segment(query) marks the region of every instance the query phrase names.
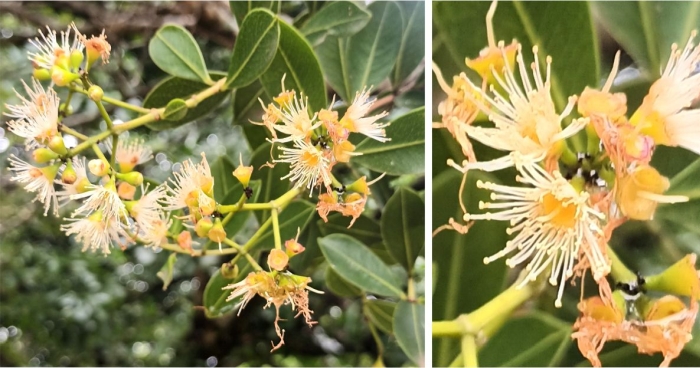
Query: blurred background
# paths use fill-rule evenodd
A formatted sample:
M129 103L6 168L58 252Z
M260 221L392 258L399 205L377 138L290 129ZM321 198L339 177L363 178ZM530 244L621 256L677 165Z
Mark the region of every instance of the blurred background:
M0 366L214 366L249 365L301 366L371 365L376 357L376 346L367 327L359 300L312 294L310 304L319 322L312 330L293 317L288 307L283 308L281 327L287 330L285 346L274 354L269 353L271 340L277 340L273 328L274 308L259 312L263 305L261 298L254 299L238 318L234 314L210 321L199 308L208 278L224 260L214 257L194 258L178 257L173 283L165 291L156 275L169 254L136 247L104 257L99 254L85 253L59 230L60 219L42 216L42 206L32 202L33 196L11 181L7 168L7 156L23 152L22 141L8 131L3 116L0 125L0 292ZM5 103L18 103L13 88L23 93L21 81L30 81L32 69L26 53L32 48L27 41L38 36L37 29L47 27L60 31L74 21L84 35L97 35L105 28L112 51L109 64L95 66L90 77L103 87L106 95L139 105L150 89L166 76L148 57L148 41L158 28L165 23L176 23L185 27L194 35L211 69L226 70L237 31L237 25L227 2L185 2L134 3L114 2L0 2L0 111L5 112ZM154 162L147 164L146 176L162 181L185 159L205 151L211 162L220 155L249 157L251 150L242 134L241 126L232 124L233 115L230 103L223 103L207 117L166 132L152 132L143 127L134 132L145 138L154 152ZM62 122L86 134L98 131L104 124L96 108L81 96L74 96L71 103L75 113ZM384 357L386 365L406 360L395 344L388 344ZM284 2L282 13L297 15L305 10L304 2ZM125 121L134 117L130 112L107 105L108 112L113 118ZM323 285L324 269L318 269L311 277Z

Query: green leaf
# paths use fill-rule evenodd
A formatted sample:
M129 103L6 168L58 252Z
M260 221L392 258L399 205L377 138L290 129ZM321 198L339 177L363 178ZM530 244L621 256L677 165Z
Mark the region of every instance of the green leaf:
M166 107L171 100L176 99L186 99L197 93L202 91L208 87L205 83L195 82L175 77L167 77L155 86L147 95L143 103L143 108L159 108ZM202 101L195 107L187 110L186 114L183 118L176 120L171 120L165 119L148 124L147 127L153 130L159 131L174 128L195 120L204 117L213 111L226 97L228 93L220 92ZM214 80L218 80L224 77L226 73L220 72L211 72L210 75Z
M321 234L324 236L337 233L347 234L365 244L373 244L382 241L380 230L380 226L378 222L370 218L364 214L360 215L355 222L352 227L348 228L351 218L343 216L337 212L327 217L329 222L323 222L322 218L318 222Z
M404 20L403 33L396 63L392 75L392 83L394 87L399 87L404 80L414 71L425 58L425 43L420 41L425 35L425 3L421 1L404 1L398 3L401 9Z
M326 285L330 291L337 295L342 297L349 298L357 297L362 295L362 290L351 284L345 280L340 276L330 267L327 267L325 273L325 281Z
M280 30L277 17L266 9L255 9L247 14L241 26L233 51L226 84L227 88L237 88L249 85L265 72L275 56L279 42Z
M318 54L325 74L329 83L340 97L345 101L351 101L356 93L367 87L379 85L383 80L389 76L397 58L401 42L401 23L400 10L396 2L381 2L370 3L368 9L372 14L372 19L360 32L348 38L329 36L318 48Z
M178 25L168 24L160 28L149 42L149 54L154 63L161 69L170 75L184 79L203 82L209 84L213 84L212 80L209 76L201 51L195 40L187 30Z
M398 344L410 359L419 366L424 366L425 348L425 309L424 305L413 302L402 300L398 304L394 313L393 320L393 328Z
M700 229L696 225L700 220L700 189L698 186L698 178L700 174L700 159L696 159L695 161L677 174L671 180L671 185L669 189L665 194L687 196L690 201L681 203L669 204L663 204L658 207L656 211L654 221L662 221L662 225L658 228L668 235L678 235L678 229L682 229L681 233L686 232L700 234ZM669 222L673 227L664 226L663 222ZM678 152L677 148L674 152Z
M397 303L390 301L376 299L365 301L363 309L364 313L374 325L384 332L390 335L394 335L393 326L393 318Z
M571 325L552 316L541 312L533 312L525 316L512 318L497 332L479 352L479 364L485 366L528 366L555 367L559 366L564 354L571 343Z
M227 302L226 300L230 294L232 290L223 290L223 287L235 283L244 279L253 269L252 265L243 257L235 264L239 267L239 272L237 277L233 279L227 279L222 276L220 270L216 271L209 280L205 288L203 296L203 303L205 314L208 318L216 318L234 311L236 304L240 302L240 297L236 299Z
M595 13L596 17L611 35L624 49L645 71L650 78L655 79L659 77L661 68L665 65L669 57L672 43L684 46L689 38L691 30L700 28L700 3L693 1L684 2L650 1L633 1L627 2L615 1L613 2L591 2L591 6Z
M260 191L259 203L267 203L279 197L288 191L290 186L289 181L280 179L288 173L287 168L283 165L275 165L274 167L264 166L267 162L272 161L270 154L270 143L266 143L255 150L251 159L250 164L255 168L251 177L252 180L261 180L262 184ZM254 211L259 223L263 223L270 215L269 211Z
M250 121L260 121L262 116L263 112L258 99L263 96L264 91L259 81L256 81L248 86L236 89L233 93L233 113L234 117L233 122L235 124L242 125L244 128L250 126L255 128L255 130L264 130L250 123ZM256 145L251 144L252 147L257 147L264 143L264 140Z
M236 234L243 228L252 211L241 211L234 214L230 221L224 227L228 238L232 238ZM220 202L220 204L237 204L243 194L243 185L238 181L223 198ZM249 185L253 192L247 203L254 203L259 195L261 184L260 180L251 180Z
M282 79L286 74L285 83L285 88L294 90L307 96L311 110L316 111L327 107L326 87L320 65L316 56L308 42L296 29L283 22L279 22L280 32L279 47L271 65L260 78L262 84L268 96L275 96L282 92L281 83Z
M698 178L700 178L700 159L696 159L690 166L688 166L682 171L673 177L670 182L671 185L665 194L672 195L681 195L689 197L690 200L700 199L700 186L698 186Z
M248 13L255 9L266 9L270 11L275 14L279 13L281 6L281 1L277 0L265 1L231 1L229 2L231 10L236 19L237 24L241 25Z
M176 261L177 253L171 253L166 262L162 267L157 273L157 277L163 280L163 290L166 290L172 281L173 277L174 265Z
M326 259L336 272L342 277L354 285L368 292L379 295L395 297L400 297L404 295L401 289L401 282L391 269L364 245L355 239L345 234L332 234L319 240L320 247Z
M312 45L317 45L323 42L327 35L342 37L348 37L358 32L367 25L372 15L357 4L349 1L334 1L321 8L321 10L312 15L300 29Z
M305 246L305 251L297 255L290 259L290 268L294 273L301 274L307 274L308 268L317 265L323 261L323 257L320 250L317 239L321 236L317 221L318 216L314 215L309 223L301 233L298 241Z
M588 4L584 2L499 2L493 22L496 41L503 40L508 44L514 38L521 43L524 56L529 68L529 60L533 60L531 51L534 44L539 46L539 59L544 68L545 55L551 55L552 97L560 109L566 105L568 96L580 94L586 86L596 87L600 82L598 47ZM487 46L485 16L491 2L433 2L433 20L455 63L466 71L465 58L476 58L481 50ZM445 75L450 81L452 75Z
M378 172L385 172L390 175L415 174L422 174L424 170L425 150L424 146L425 138L425 108L421 107L397 118L386 129L386 135L392 140L384 143L368 138L357 145L356 152L361 152L361 156L353 157L352 162L361 165Z
M505 230L509 223L501 221L477 221L465 236L451 230L444 230L433 237L432 243L438 245L433 247L433 262L438 266L434 281L436 285L433 296L433 320L452 320L460 314L470 312L492 299L503 290L506 268L504 260L499 260L486 265L482 264L484 257L491 256L503 248L508 238ZM448 223L448 218L453 218L461 223L462 213L459 202L459 190L462 179L461 174L452 168L433 178L433 209L440 209L433 212L432 226L433 230ZM476 188L476 180L496 182L493 176L477 171L470 171L462 194L468 211L478 212L478 201L488 201L489 191ZM459 350L459 342L454 339L436 339L433 350L434 366L448 366Z
M381 234L387 250L395 260L405 267L409 272L413 267L414 262L423 248L425 241L424 237L425 223L425 206L422 199L414 192L409 189L403 188L399 188L386 204L381 219Z
M307 201L303 200L294 200L279 214L280 234L282 241L295 238L299 228L302 232L313 217L315 210L315 206ZM268 229L254 244L250 249L270 249L274 247L274 242L273 238L272 225Z
M187 115L188 109L186 102L182 99L177 98L170 101L167 105L163 114L163 118L167 120L173 121L177 121L183 119Z
M221 203L228 193L238 184L240 185L239 181L231 174L235 170L235 166L227 156L219 156L214 162L210 164L210 168L214 182L214 198L219 203Z

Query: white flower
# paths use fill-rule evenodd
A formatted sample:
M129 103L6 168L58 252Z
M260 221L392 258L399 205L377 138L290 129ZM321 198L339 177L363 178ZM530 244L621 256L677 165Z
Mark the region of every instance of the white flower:
M30 192L37 193L34 201L40 201L44 206L44 215L46 216L53 203L54 209L54 215L58 215L58 202L53 184L60 165L53 165L40 168L34 166L20 159L14 155L10 155L9 159L11 167L9 169L16 174L11 180L25 184L24 189Z
M63 190L57 192L56 194L60 203L60 206L63 206L71 200L71 196L80 193L79 187L80 188L90 184L87 174L86 168L85 157L74 157L72 160L72 167L76 174L75 179L71 184L67 184L60 180L56 180L55 183L62 186Z
M544 80L539 65L537 46L533 48L534 60L532 64L534 85L530 82L522 54L521 45L518 44L517 61L522 87L516 79L513 69L508 64L504 48L500 46L504 55L505 66L502 79L497 70L493 70L494 77L505 92L504 97L491 85L492 97L471 82L472 89L482 98L475 98L473 102L488 114L495 127L491 128L469 125L464 128L471 138L496 149L511 152L517 152L525 159L535 162L541 161L549 156L556 157L565 139L572 136L585 127L588 122L585 118L573 120L566 128L562 129L562 120L570 114L576 101L576 96L569 97L568 104L561 113L557 114L550 92L551 86L550 79L551 57L546 58L547 69ZM454 166L459 170L479 169L487 171L493 171L513 166L512 156L506 156L487 162L468 163L463 167Z
M127 206L130 214L134 217L135 221L136 230L140 239L145 242L148 246L159 246L167 236L168 230L172 223L165 214L162 207L159 202L163 201L167 194L165 185L159 185L151 191L147 192L148 188L141 185L141 192L146 194L142 195L139 200L130 202Z
M41 40L37 37L33 40L28 41L39 50L36 52L28 52L29 58L36 66L49 70L54 66L56 59L62 56L70 56L71 52L75 50L80 51L84 50L84 46L79 39L78 34L74 35L72 42L70 35L71 31L70 25L66 31L61 31L61 39L59 44L56 31L52 30L47 26L47 33L46 35L39 29Z
M281 179L288 179L294 183L297 188L305 187L313 192L313 188L321 183L330 188L332 181L330 175L330 160L325 156L323 151L318 149L313 145L302 140L294 140L294 148L282 147L278 147L282 152L281 157L273 162L284 162L290 164L290 173Z
M134 139L124 140L125 139L118 141L116 153L116 162L119 163L122 172L130 172L135 166L146 162L153 158L152 151L149 147L145 145L143 139ZM107 151L112 155L112 146L107 143Z
M500 210L481 214L466 214L464 220L490 220L509 221L508 234L518 233L513 239L507 242L505 248L492 256L485 258L483 262L488 263L514 252L516 253L505 261L510 268L526 262L527 275L519 285L520 288L527 282L536 280L539 275L550 269L549 283L559 286L555 306L560 307L565 281L573 276L576 263L584 257L590 264L594 278L598 280L610 272L609 262L599 244L599 239L604 236L600 223L604 218L603 214L588 204L589 197L588 193L577 190L557 171L552 174L548 173L537 164L519 160L516 156L516 166L522 176L518 176L516 180L534 187L511 187L487 182L477 181L477 187L492 190L491 199L497 202L479 203L480 208Z
M319 121L314 122L316 115L310 116L308 109L308 98L302 101L302 99L294 96L294 98L286 103L279 111L279 117L283 123L279 124L273 124L272 127L281 133L288 135L286 138L275 138L272 142L287 142L295 140L305 140L312 132L323 123Z
M376 99L370 97L370 93L369 89L363 89L361 92L357 92L352 104L347 109L345 114L339 123L351 132L357 132L381 142L385 142L391 139L386 137L384 128L390 125L390 123L379 123L378 120L388 115L386 111L370 117L365 117L370 111Z
M104 185L88 185L87 187L89 190L83 193L74 194L69 197L73 200L84 199L82 205L73 212L72 217L80 215L92 214L94 212L99 211L106 222L110 221L114 219L118 221L123 218L128 222L128 213L124 204L121 200L117 192L113 182L109 182Z
M104 255L110 254L110 248L113 241L117 243L122 242L121 238L126 236L121 224L117 219L104 219L101 212L97 212L85 218L65 218L69 223L61 225L61 230L65 232L67 236L76 235L76 240L83 245L82 251L84 252L89 249L93 251L101 250Z
M202 200L206 200L207 194L213 193L214 180L204 153L201 153L202 161L198 164L194 164L191 160L183 161L181 171L174 173L175 180L170 179L174 187L172 187L166 183L167 195L163 200L165 205L164 209L170 211L188 207L196 207L201 205Z
M682 52L677 49L677 45L673 44L670 58L660 78L653 83L648 94L644 99L642 104L630 119L630 123L637 126L643 134L650 136L656 144L671 146L680 146L700 155L700 113L700 109L688 109L700 94L700 74L697 70L700 63L700 45L693 46L693 40L697 34L694 30Z
M38 141L45 144L54 136L58 133L58 113L60 101L55 91L51 88L45 90L37 80L32 79L32 89L23 80L23 83L29 99L27 99L15 91L16 94L21 101L18 105L5 105L9 111L5 115L16 120L8 121L7 124L10 131L17 135L26 139L25 144L28 149L38 146Z

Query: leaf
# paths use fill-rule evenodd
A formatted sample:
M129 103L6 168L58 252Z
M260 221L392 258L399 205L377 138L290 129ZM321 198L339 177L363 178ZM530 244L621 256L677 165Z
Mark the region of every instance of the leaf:
M374 2L367 7L372 15L370 22L358 33L348 38L329 36L317 49L322 66L329 83L340 97L345 101L351 101L357 91L361 91L364 87L376 86L389 76L397 58L401 42L401 27L400 8L393 2Z
M321 44L327 35L342 37L348 37L358 32L367 25L371 17L370 13L362 8L358 4L348 1L334 1L321 8L321 10L312 15L300 29L312 45L316 45Z
M370 218L364 214L360 215L355 222L352 227L348 228L351 218L343 216L337 212L327 217L329 222L325 222L321 219L318 220L318 224L322 235L325 236L336 233L340 233L349 235L361 242L365 244L373 244L382 241L380 230L380 226L378 222Z
M671 44L676 43L682 47L687 43L691 30L700 28L700 4L696 2L636 1L623 2L591 2L591 6L597 18L614 39L619 42L626 52L643 68L650 79L657 79L660 75L660 71L668 59L671 51Z
M173 279L174 263L175 265L177 253L171 253L166 262L162 267L157 273L157 277L163 280L163 290L166 290L168 286L169 286Z
M235 170L235 166L227 156L219 156L214 162L210 164L210 168L214 182L214 198L219 203L221 203L228 193L238 184L241 185L231 173Z
M425 206L422 199L414 192L409 189L403 188L399 188L386 204L381 219L381 234L387 250L397 262L404 266L409 272L412 270L414 262L424 246L425 214Z
M167 120L173 121L177 121L185 117L188 111L188 109L185 101L181 99L177 98L172 100L167 104L165 109L163 113L163 118Z
M187 80L175 77L167 77L151 89L143 103L143 108L159 108L166 107L171 100L176 99L186 99L197 93L202 91L208 87L206 84ZM202 101L195 107L187 110L186 114L183 118L176 120L169 120L165 119L148 124L147 127L153 130L159 131L174 128L195 120L204 117L213 111L228 95L224 92L220 92ZM220 72L211 72L210 75L214 80L218 80L224 77L226 73Z
M279 47L271 65L260 78L262 84L268 96L275 96L282 92L281 85L282 78L286 75L285 82L285 88L294 90L307 96L311 110L316 111L327 107L326 87L320 65L316 56L308 42L297 30L283 22L279 22L280 32Z
M253 269L252 265L242 256L236 264L239 268L239 272L237 277L233 279L227 279L222 276L220 270L216 271L209 280L205 288L203 296L203 303L205 314L208 318L216 318L234 311L236 306L240 301L240 297L236 299L227 302L226 300L230 294L232 290L223 290L223 287L237 282L244 279Z
M279 13L281 5L281 1L277 0L265 1L251 1L231 1L229 2L231 10L236 19L237 24L241 25L248 13L255 9L266 9L276 14Z
M503 40L508 44L514 38L521 43L525 61L529 70L529 61L533 59L531 51L534 44L539 46L539 59L544 68L545 55L551 55L552 96L560 110L566 105L568 96L580 94L586 86L596 87L600 82L599 58L596 37L587 2L499 2L493 22L496 41ZM487 43L485 16L491 2L435 2L433 6L433 19L442 39L456 64L466 71L465 58L476 58Z
M249 122L262 120L261 118L263 113L258 99L263 96L264 91L259 81L256 81L245 87L239 88L234 91L233 104L233 114L234 116L233 123L241 125L245 127L250 126L254 127L257 130L263 130ZM251 146L256 148L264 143L264 139L262 142ZM253 114L258 111L260 113Z
M404 295L401 289L401 282L391 269L364 245L348 235L342 234L332 234L319 240L321 250L328 262L339 275L352 284L368 292L379 295L395 297L400 297Z
M386 135L392 140L384 143L368 138L357 145L356 152L362 152L361 156L353 157L352 162L361 165L378 172L385 172L390 175L415 174L422 174L424 170L425 150L424 146L425 138L425 108L421 107L397 118L386 129Z
M270 143L265 142L265 144L257 148L253 154L250 163L254 168L253 174L251 176L251 180L261 180L262 184L260 191L259 203L267 203L279 197L288 191L290 186L287 180L280 179L288 173L287 168L283 165L275 165L274 167L264 166L267 162L271 162L270 151ZM254 211L259 223L265 222L270 215L269 211Z
M363 308L364 313L374 325L384 332L390 335L394 335L393 326L393 318L397 303L390 301L375 299L366 301Z
M229 222L225 226L224 228L228 238L232 238L236 234L243 228L252 211L241 211L234 214ZM243 187L241 183L237 181L220 202L220 204L237 204L243 194ZM261 184L260 180L250 180L249 185L253 192L247 203L254 203L259 195Z
M315 210L315 206L307 201L303 200L294 200L279 214L280 234L282 241L295 238L297 233L297 229L303 231L313 217ZM270 249L274 247L272 228L271 224L268 229L251 247L251 249Z
M511 318L489 339L487 344L479 351L479 364L485 366L527 366L554 367L559 366L564 354L571 343L571 325L542 312L535 311L524 316Z
M681 195L689 197L692 200L700 199L700 186L698 186L698 178L700 178L700 159L696 159L690 166L688 166L682 171L673 177L670 182L670 187L665 194L670 195Z
M330 291L337 295L342 297L349 298L357 297L362 295L362 290L351 284L345 280L340 276L330 267L327 267L325 273L325 281L326 285Z
M404 17L403 37L402 37L397 59L392 75L392 83L395 88L400 86L403 81L414 71L425 58L425 43L418 41L425 36L425 3L420 1L410 2L398 2Z
M321 236L317 221L318 216L314 215L307 226L301 233L298 241L305 246L305 251L297 255L290 259L290 268L294 273L301 274L307 274L308 268L317 265L323 261L323 257L320 250L317 239Z
M402 300L398 304L394 313L393 322L394 333L396 337L398 344L410 359L419 366L424 366L425 348L425 309L424 305L413 302Z
M264 73L274 58L279 43L280 29L276 15L264 9L255 9L247 14L242 24L234 46L226 84L226 88L237 88L249 85Z
M494 261L488 265L483 265L483 258L494 254L503 248L508 237L505 231L508 223L500 221L477 221L466 235L450 230L443 230L432 238L432 247L433 263L438 265L434 281L436 285L433 296L433 320L452 320L460 314L472 311L490 300L502 291L506 272L505 260ZM448 223L448 218L453 218L461 223L462 213L459 203L459 190L462 178L461 174L453 169L448 169L435 177L433 181L433 209L432 222L433 230ZM493 176L475 170L469 172L463 195L468 210L479 214L478 205L479 200L488 201L489 191L476 188L476 180L495 181ZM459 341L452 339L441 339L435 341L433 352L435 366L448 366L459 349Z
M184 79L212 84L214 84L208 73L201 50L192 36L187 30L177 25L169 24L161 27L155 34L149 43L149 54L154 63L161 69L170 75Z

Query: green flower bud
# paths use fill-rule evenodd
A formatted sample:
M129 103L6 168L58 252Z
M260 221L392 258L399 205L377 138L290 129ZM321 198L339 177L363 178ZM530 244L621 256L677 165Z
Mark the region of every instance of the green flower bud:
M33 160L36 162L41 164L49 162L49 161L57 159L59 156L58 154L46 148L38 148L32 152Z
M61 135L56 135L49 140L48 146L51 150L59 155L65 155L69 152L65 146L63 139Z
M689 254L682 259L659 274L647 277L645 285L646 289L684 296L693 296L700 299L700 280L697 272L695 268L695 264L697 256L694 254Z
M107 175L109 172L109 166L107 163L100 159L93 159L88 162L88 167L90 172L94 175L100 177Z
M239 268L238 265L232 265L229 263L223 263L220 269L221 273L221 275L226 279L234 279L238 276L239 272Z
M126 173L124 174L120 173L116 173L116 178L123 181L128 183L134 186L138 186L142 184L143 182L143 176L141 173L137 172L129 172L131 173Z
M104 95L102 88L96 85L94 85L89 88L88 93L89 98L94 101L101 101Z
M213 227L209 230L208 235L207 233L209 239L215 242L220 243L225 239L226 239L226 232L220 219L221 218L217 218L215 222Z
M58 86L62 87L67 85L79 78L79 74L72 73L61 67L53 66L51 73L51 78L54 83Z
M73 162L69 160L66 164L66 166L62 174L62 175L61 179L64 184L74 184L77 179L77 174L74 169L72 163Z
M40 81L45 81L51 79L51 73L49 70L45 69L35 69L34 68L33 73L34 78Z
M70 57L70 65L72 69L78 69L81 65L84 59L84 56L82 52L77 50L75 50L71 52Z
M212 228L214 226L210 219L208 218L202 218L196 223L195 227L195 231L198 236L202 238L206 238L209 232Z

